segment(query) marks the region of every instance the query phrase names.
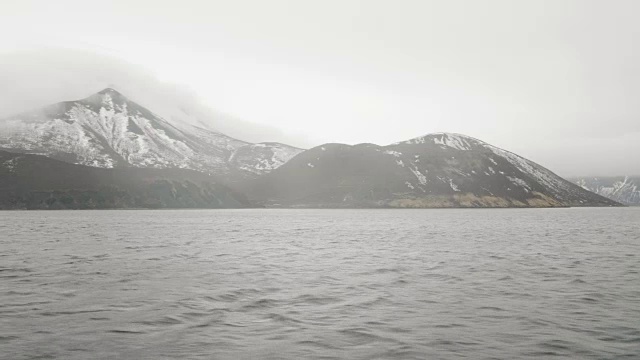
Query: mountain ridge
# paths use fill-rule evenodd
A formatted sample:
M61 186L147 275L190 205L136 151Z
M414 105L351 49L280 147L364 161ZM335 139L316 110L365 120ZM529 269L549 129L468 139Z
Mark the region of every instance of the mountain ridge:
M40 155L13 153L0 150L0 209L86 209L159 208L244 208L253 206L244 196L223 184L214 177L196 171L183 169L117 168L107 169L67 163Z
M40 154L68 162L98 167L125 167L186 168L199 171L227 175L231 182L244 177L251 177L273 170L302 150L285 144L265 143L261 146L236 139L215 131L187 124L174 124L158 116L150 110L136 103L112 88L106 88L80 100L61 102L5 118L0 121L0 149ZM231 154L238 151L250 155L238 158L234 164L229 162Z
M640 176L597 176L595 177L572 177L568 179L583 188L590 191L627 205L634 206L640 206Z
M618 206L615 202L582 189L558 176L549 170L527 159L474 138L460 134L439 132L422 136L384 146L366 143L353 145L334 143L320 145L299 154L281 167L253 181L245 190L251 199L267 206L327 207L546 207L569 206Z
M174 124L128 98L113 88L106 88L83 99L57 103L0 120L0 149L16 152L41 154L56 160L98 168L119 169L184 169L215 176L216 182L225 184L249 197L249 201L265 206L320 207L548 207L571 206L618 206L616 202L588 191L560 177L539 164L470 136L445 132L431 133L387 145L365 143L352 145L329 143L305 150L274 142L249 143L212 130L188 124Z

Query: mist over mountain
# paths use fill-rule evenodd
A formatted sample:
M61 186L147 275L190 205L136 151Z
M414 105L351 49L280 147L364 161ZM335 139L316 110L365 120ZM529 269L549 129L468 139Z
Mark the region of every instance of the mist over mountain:
M137 57L106 49L91 50L53 49L0 53L0 118L58 102L79 99L108 87L116 89L176 126L184 123L223 133L231 137L252 143L277 142L301 148L309 148L328 142L355 144L363 142L388 143L423 133L447 131L469 134L543 164L561 176L583 176L591 174L634 174L640 172L640 161L624 161L627 156L636 160L640 149L640 129L636 120L633 98L638 82L629 76L600 74L596 83L582 87L580 66L570 62L549 70L550 63L535 63L532 82L525 84L518 80L524 71L512 62L500 69L509 72L501 78L507 83L496 84L491 71L474 62L472 66L479 66L481 77L464 76L455 67L442 74L441 69L456 65L448 59L439 59L439 65L418 77L415 71L396 67L380 72L359 65L350 69L327 68L324 74L301 70L282 59L276 65L251 57L238 59L216 51L204 60L180 51L169 54L155 48L153 56ZM573 82L565 83L562 77L552 76L554 70L571 77ZM610 64L606 68L622 72L625 64ZM173 75L192 68L189 79ZM610 83L614 79L624 80L623 86L619 88ZM625 63L634 64L633 57L624 56ZM165 74L159 64L170 64ZM436 59L433 54L422 54L428 59ZM137 64L128 63L120 59L136 60ZM610 92L612 88L618 89L618 96ZM385 51L391 58L399 55ZM491 83L498 88L486 89ZM430 63L422 60L414 65ZM435 84L431 75L438 75Z
M183 124L196 126L224 133L229 136L249 142L283 142L305 148L310 143L302 136L286 135L282 130L261 124L250 122L214 109L215 104L205 103L199 96L186 86L159 80L156 75L142 66L128 63L115 57L82 50L62 49L48 49L44 50L0 53L0 119L50 104L81 98L106 88L114 88L132 98L140 105L151 109L158 115L177 126Z
M51 359L337 359L640 359L640 0L105 0L0 0L0 360Z
M278 167L302 150L294 147L277 143L263 143L253 144L233 138L219 132L177 121L168 121L111 88L107 88L81 100L63 102L8 117L0 120L0 149L44 155L77 164L108 168L119 167L182 168L196 170L206 173L213 173L231 183L244 177L254 177Z

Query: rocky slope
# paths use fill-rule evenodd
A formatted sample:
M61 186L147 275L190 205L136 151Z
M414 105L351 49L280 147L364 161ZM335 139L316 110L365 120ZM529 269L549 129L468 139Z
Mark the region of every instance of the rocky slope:
M218 182L212 177L196 171L181 169L164 169L126 168L105 169L71 164L38 155L11 153L0 150L0 209L94 209L117 208L235 208L251 206L246 198Z
M73 163L103 168L122 167L179 168L190 169L225 177L228 182L254 177L268 172L278 167L303 150L282 144L272 143L250 144L213 131L186 124L173 124L158 116L112 89L106 89L84 99L60 103L0 120L0 149L16 152L40 154L56 159Z
M571 206L617 206L616 202L595 194L559 177L549 170L531 161L473 138L457 134L437 133L386 146L363 144L352 146L340 144L327 144L305 151L274 171L259 178L247 185L245 189L251 199L268 206L323 207L548 207Z
M627 205L636 206L640 206L640 177L619 176L617 177L595 177L573 178L568 179L585 189L613 200Z

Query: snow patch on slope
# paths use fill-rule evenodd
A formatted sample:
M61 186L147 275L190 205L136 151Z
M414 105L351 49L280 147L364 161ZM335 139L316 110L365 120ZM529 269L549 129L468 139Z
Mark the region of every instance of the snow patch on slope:
M507 176L508 179L514 184L523 188L526 192L530 192L531 190L530 186L523 180L519 178L510 176Z
M443 134L435 134L431 136L433 136L433 140L435 144L447 146L455 149L462 150L471 150L471 146L465 137L457 134L441 133Z
M418 167L409 167L410 171L414 174L420 183L420 184L425 185L427 184L427 179L425 175L421 173L419 169L416 168Z
M452 179L449 179L449 184L453 191L454 190L456 192L460 192L460 190L456 184L454 184Z
M3 167L4 167L12 173L15 173L15 167L17 166L19 157L15 157L2 163Z

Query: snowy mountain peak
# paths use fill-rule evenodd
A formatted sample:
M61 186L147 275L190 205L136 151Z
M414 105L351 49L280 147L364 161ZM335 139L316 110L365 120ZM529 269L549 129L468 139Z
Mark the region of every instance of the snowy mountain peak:
M112 95L121 96L123 95L116 90L112 88L108 87L98 92L97 94L98 94L106 95L104 94Z
M616 176L612 177L595 177L575 178L569 179L583 188L621 203L634 206L640 206L640 176Z
M12 151L42 154L56 159L79 164L100 167L124 167L185 168L223 176L255 176L272 170L303 150L285 145L264 144L260 147L244 149L242 165L229 162L231 154L251 144L232 138L220 133L185 124L175 124L162 118L146 108L129 99L113 88L106 88L83 99L59 103L29 112L13 116L0 122L0 149Z
M458 150L471 150L475 147L485 145L485 143L479 140L469 136L455 133L440 132L438 133L431 133L405 141L393 144L393 145L404 144L430 144L457 149Z
M122 94L116 90L112 88L106 88L102 90L83 99L76 101L78 102L101 103L105 103L111 101L115 101L121 104L131 101Z
M91 108L93 110L99 112L101 107L107 110L117 110L121 111L130 110L127 112L133 115L138 114L147 118L161 118L150 111L150 110L131 100L121 93L112 88L106 88L83 99L69 102L65 102L68 104L81 104Z

